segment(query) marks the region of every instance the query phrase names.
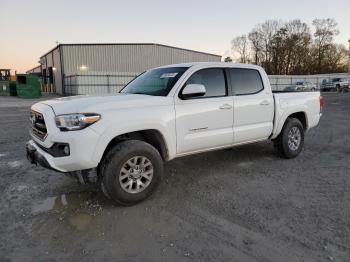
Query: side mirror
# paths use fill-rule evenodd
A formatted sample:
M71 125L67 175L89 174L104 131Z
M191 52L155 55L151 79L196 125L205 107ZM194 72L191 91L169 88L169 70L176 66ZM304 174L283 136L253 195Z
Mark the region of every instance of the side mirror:
M182 89L181 97L187 99L185 98L197 97L205 95L206 91L205 86L201 84L187 84L183 90Z

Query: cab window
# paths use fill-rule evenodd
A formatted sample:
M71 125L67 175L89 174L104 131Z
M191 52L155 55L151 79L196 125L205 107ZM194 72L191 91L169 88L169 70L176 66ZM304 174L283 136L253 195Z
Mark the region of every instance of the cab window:
M206 89L206 95L199 97L202 98L217 97L226 96L227 94L225 77L224 72L224 70L220 68L211 68L207 69L203 69L196 72L187 80L186 85L191 84L199 84L204 85Z
M257 70L253 69L234 68L230 68L232 69L229 69L229 73L231 82L232 91L233 95L245 95L254 94L259 92L263 90L264 88L260 74Z

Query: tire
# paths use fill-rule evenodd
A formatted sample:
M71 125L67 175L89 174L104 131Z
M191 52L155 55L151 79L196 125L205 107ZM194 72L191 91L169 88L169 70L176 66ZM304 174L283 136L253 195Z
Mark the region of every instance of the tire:
M274 141L274 145L277 152L281 157L289 159L294 158L301 152L304 144L304 130L303 126L299 120L295 118L288 118L286 121L282 130L278 137ZM289 137L292 136L293 138Z
M136 140L126 140L118 144L109 151L102 162L100 172L101 180L101 188L106 197L110 199L117 204L127 206L133 205L148 198L156 189L160 183L163 171L163 161L161 156L157 150L151 145L142 141Z
M342 92L342 90L339 84L337 84L336 87L336 91L340 93Z

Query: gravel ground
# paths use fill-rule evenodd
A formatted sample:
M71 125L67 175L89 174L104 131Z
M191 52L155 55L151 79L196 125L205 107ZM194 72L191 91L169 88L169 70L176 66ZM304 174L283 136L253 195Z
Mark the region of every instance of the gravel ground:
M350 146L350 94L333 94L325 94L324 115L319 126L308 133L305 139L305 148L298 158L291 160L280 159L275 155L272 144L267 142L237 147L230 150L225 150L186 157L166 163L165 167L166 175L160 188L149 200L132 207L115 207L94 187L77 185L73 180L60 174L30 165L25 158L25 143L28 139L28 115L29 105L36 101L0 97L0 191L2 195L0 202L0 261L180 261L350 261L350 170L349 166Z

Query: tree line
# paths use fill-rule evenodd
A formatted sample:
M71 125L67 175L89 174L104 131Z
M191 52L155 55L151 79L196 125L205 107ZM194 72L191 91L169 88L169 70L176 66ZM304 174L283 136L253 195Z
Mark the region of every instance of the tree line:
M278 75L283 74L289 75L302 74L338 73L347 71L347 64L348 54L345 46L334 42L334 37L339 34L336 21L333 19L329 18L327 19L314 19L312 23L313 33L307 24L299 20L295 20L284 22L277 20L268 20L263 23L257 25L247 34L235 37L231 42L233 52L238 55L237 62L244 63L252 63L262 66L268 74L274 74ZM226 56L225 61L229 63L233 59Z

